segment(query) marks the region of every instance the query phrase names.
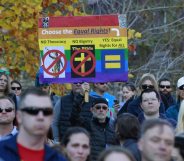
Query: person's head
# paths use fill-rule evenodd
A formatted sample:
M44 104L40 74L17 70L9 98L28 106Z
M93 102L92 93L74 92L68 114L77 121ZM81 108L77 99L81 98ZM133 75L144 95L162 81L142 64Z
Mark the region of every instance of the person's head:
M135 84L129 83L127 83L123 85L122 88L122 92L123 100L126 101L128 100L136 94L136 89L134 85Z
M165 120L161 119L152 119L150 120L146 120L143 124L141 130L141 137L138 143L138 146L141 152L142 158L143 161L170 161L173 148L174 144L174 130L171 124Z
M79 127L70 127L66 132L62 140L62 145L64 148L67 154L68 158L72 161L85 161L89 160L90 152L90 136L88 132L88 131L83 128Z
M8 72L0 69L0 92L4 94L3 95L7 96L10 92L10 82Z
M102 94L108 90L108 86L107 82L102 82L100 83L94 83L93 85L94 91L100 94Z
M82 91L82 81L81 83L79 82L77 83L72 83L72 91L74 94L79 93Z
M120 141L124 141L126 139L135 139L137 140L139 136L140 128L140 124L137 118L133 115L129 113L124 113L120 115L119 115L116 122L116 132L117 136Z
M180 77L182 78L178 79L177 84L177 94L178 100L179 102L183 100L184 100L184 77Z
M100 123L101 122L105 122L109 108L108 110L108 103L106 99L101 97L98 98L94 98L93 104L92 105L91 112L93 113L93 117L98 119Z
M107 149L102 152L99 157L97 161L135 161L135 160L131 153L125 149L121 147L111 147Z
M159 92L160 90L163 94L167 94L171 93L172 89L170 80L166 78L163 78L159 80Z
M141 102L140 105L143 110L145 115L150 116L154 115L159 113L160 101L159 95L157 91L153 89L147 89L143 91L142 92L140 96L140 98Z
M175 136L175 142L174 147L175 147L173 151L172 156L174 160L175 161L183 161L184 159L184 133L183 132L181 133L180 134Z
M21 93L22 86L20 82L16 80L12 80L14 81L11 81L11 91L17 96L19 96Z
M139 83L138 84L139 90L142 91L146 89L156 89L154 90L158 91L158 85L154 75L149 73L146 73L145 75L144 73L140 79Z
M13 125L13 121L15 118L15 104L11 98L5 96L1 96L3 97L0 97L0 125L4 125L11 124Z
M49 95L45 92L38 88L34 87L33 87L25 90L22 94L20 98L17 114L17 120L20 127L20 132L25 133L28 135L35 136L46 136L51 124L53 113L53 109L51 101Z
M183 100L180 105L180 110L179 111L177 124L176 131L178 133L184 132L184 100Z

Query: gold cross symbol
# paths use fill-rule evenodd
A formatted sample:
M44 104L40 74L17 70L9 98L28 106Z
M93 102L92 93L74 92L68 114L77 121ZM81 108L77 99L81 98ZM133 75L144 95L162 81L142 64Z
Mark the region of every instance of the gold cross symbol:
M85 57L85 53L81 53L81 56L80 54L81 57L78 57L74 59L74 61L78 61L82 62L83 61ZM84 73L85 71L85 64L84 62L81 66L81 73ZM91 61L91 57L90 57L85 61Z

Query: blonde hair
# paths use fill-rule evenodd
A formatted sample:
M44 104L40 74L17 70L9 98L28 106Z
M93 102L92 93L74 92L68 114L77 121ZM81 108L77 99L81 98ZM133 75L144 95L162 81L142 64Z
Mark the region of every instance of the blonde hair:
M147 81L145 80L150 80L153 85L155 90L158 92L158 84L154 75L150 73L145 73L145 75L144 73L140 79L139 83L138 84L139 91L140 93L142 89L141 85L142 87L143 82Z
M184 101L182 101L180 105L178 117L178 120L176 130L176 134L178 134L182 132L184 132Z

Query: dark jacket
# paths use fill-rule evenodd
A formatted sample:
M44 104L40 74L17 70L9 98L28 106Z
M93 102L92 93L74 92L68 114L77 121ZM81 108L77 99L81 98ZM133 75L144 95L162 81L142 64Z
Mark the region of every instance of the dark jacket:
M86 118L92 118L92 114L90 110L90 109L92 106L93 98L91 97L89 97L89 102L87 103L86 104L83 100L85 99L80 95L74 95L72 91L69 95L64 96L59 99L59 102L57 102L54 108L54 117L52 127L54 138L55 141L61 141L63 136L68 128L71 127L71 124L69 119L72 111L72 107L76 104L80 104L82 108L81 113L80 112L81 117Z
M80 108L76 108L74 107L72 111L71 118L70 118L72 126L81 126L88 130L89 134L90 132L91 140L91 155L92 161L96 161L97 158L102 151L107 147L111 145L115 145L117 143L115 137L115 132L114 121L107 117L105 123L101 123L95 118L90 119L86 118L86 119L80 117Z
M136 160L137 161L141 161L141 154L139 148L138 150L137 140L133 139L128 139L124 140L124 141L122 146L127 149L127 150L131 152L131 153L134 157Z
M180 106L180 102L176 103L178 104L169 107L166 112L166 116L169 118L171 118L175 120L176 122L178 119L178 115Z
M123 113L127 113L128 111L127 112L128 104L131 103L134 99L134 97L130 97L132 98L128 99L118 112L117 115L118 116L122 114Z
M141 101L140 96L136 98L132 101L132 102L128 104L127 111L127 112L132 114L136 116L137 118L138 116L142 111L143 113L143 111L140 105ZM159 110L160 113L165 113L165 108L163 103L161 102Z
M166 110L171 106L176 104L176 101L170 93L169 94L165 94L160 91L160 96L162 101L163 101L165 107L165 111Z
M14 136L7 140L1 142L0 145L0 158L4 160L5 161L20 161L19 153L18 152L17 142L16 140L17 136L18 135ZM44 161L66 161L66 159L54 150L48 146L46 144L45 146L45 154Z
M160 113L159 118L164 119L171 123L171 125L175 128L177 123L174 119L168 118L167 117L165 114ZM143 123L145 119L144 114L143 112L139 114L138 119L141 125Z

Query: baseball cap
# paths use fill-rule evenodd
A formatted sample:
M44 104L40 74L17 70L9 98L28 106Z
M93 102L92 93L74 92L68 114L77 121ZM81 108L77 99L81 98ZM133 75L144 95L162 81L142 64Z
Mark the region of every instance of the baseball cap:
M178 88L182 86L183 84L184 86L184 76L182 77L179 79L178 78L177 85Z

